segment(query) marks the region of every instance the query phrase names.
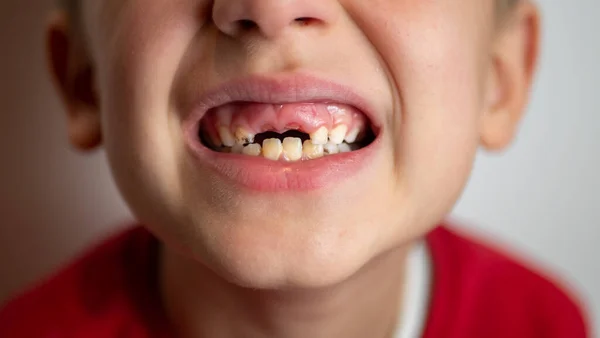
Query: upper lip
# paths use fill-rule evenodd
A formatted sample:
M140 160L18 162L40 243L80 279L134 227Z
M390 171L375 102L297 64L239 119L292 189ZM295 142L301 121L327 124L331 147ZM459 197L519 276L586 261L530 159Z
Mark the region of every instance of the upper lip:
M352 88L346 85L314 76L301 74L290 74L292 75L258 76L250 76L223 84L206 92L195 101L189 115L186 119L186 124L192 129L210 109L234 102L251 102L277 104L296 103L318 103L343 104L355 107L365 115L375 129L379 129L380 124L369 101Z

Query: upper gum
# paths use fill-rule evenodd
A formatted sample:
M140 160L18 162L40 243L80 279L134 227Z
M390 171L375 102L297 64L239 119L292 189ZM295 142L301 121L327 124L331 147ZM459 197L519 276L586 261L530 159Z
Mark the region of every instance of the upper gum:
M345 104L327 103L309 103L268 104L264 103L234 103L215 108L209 114L208 119L215 128L226 126L234 133L239 129L251 134L257 134L269 130L280 132L298 127L303 131L310 134L324 126L330 130L341 124L347 125L349 131L355 128L364 126L367 120L366 116L354 107Z

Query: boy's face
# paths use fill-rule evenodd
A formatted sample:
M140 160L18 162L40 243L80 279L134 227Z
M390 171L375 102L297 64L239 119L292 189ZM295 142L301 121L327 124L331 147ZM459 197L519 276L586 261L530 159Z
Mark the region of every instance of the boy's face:
M519 62L528 56L506 39L517 55L496 53L496 43L503 43L494 21L494 1L473 0L297 0L281 1L253 0L84 0L82 8L83 38L89 59L81 64L93 71L89 81L97 101L88 95L67 94L72 138L77 144L96 145L100 134L118 185L134 213L161 238L238 284L257 287L323 286L345 279L381 253L406 243L431 229L452 207L467 181L476 149L482 144L500 148L509 140L525 100L531 66ZM227 110L244 121L260 115L260 125L278 124L278 113L292 115L286 119L304 122L283 127L309 133L314 130L316 114L334 115L341 108L350 125L361 125L361 134L371 132L375 135L353 152L296 162L274 161L259 157L217 152L206 147L227 135L207 133ZM521 91L506 90L506 82ZM301 115L306 109L317 113Z

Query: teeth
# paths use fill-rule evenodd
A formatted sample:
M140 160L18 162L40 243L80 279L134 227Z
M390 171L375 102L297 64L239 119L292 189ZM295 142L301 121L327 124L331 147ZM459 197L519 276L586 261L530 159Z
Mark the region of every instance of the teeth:
M346 153L351 151L351 147L347 143L343 143L338 146L340 154L341 153Z
M251 156L258 156L261 154L262 148L259 144L249 144L243 148L243 154Z
M228 128L224 126L220 126L218 130L219 136L221 140L222 144L228 147L232 147L235 143L235 139L229 128Z
M327 128L323 126L316 131L310 134L310 138L312 143L316 145L323 145L327 143L328 139L328 132Z
M206 134L207 134L211 144L215 147L221 147L222 145L221 139L219 137L217 132L208 132L207 130Z
M326 143L328 144L324 145L324 153L327 154L331 155L333 154L337 154L340 152L339 147L337 144L331 143Z
M281 155L283 151L283 147L282 144L280 140L275 138L271 138L273 139L267 139L263 141L263 147L262 152L264 157L271 160L278 160Z
M302 157L303 151L302 142L300 138L288 137L284 139L282 146L283 148L283 155L285 160L292 161L299 161Z
M329 139L330 143L339 144L341 144L346 136L347 130L348 132L348 127L345 125L339 125L329 132Z
M360 128L356 127L357 128L354 128L346 135L345 140L346 143L354 143L357 139L358 136L360 132Z
M324 150L323 145L319 145L313 144L310 140L306 140L303 145L303 155L308 159L314 159L319 158L324 156Z
M253 143L255 135L252 133L243 128L237 128L235 134L235 139L237 143L242 144L246 144Z
M242 154L243 152L244 146L236 143L231 149L231 153L238 154Z

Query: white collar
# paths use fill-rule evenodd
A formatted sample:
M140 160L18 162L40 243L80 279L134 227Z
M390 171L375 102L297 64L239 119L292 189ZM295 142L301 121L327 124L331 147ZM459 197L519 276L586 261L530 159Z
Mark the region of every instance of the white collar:
M406 270L406 280L402 305L400 313L401 315L394 338L414 338L422 336L424 330L427 317L431 285L431 258L426 243L422 241L415 245L409 254Z

